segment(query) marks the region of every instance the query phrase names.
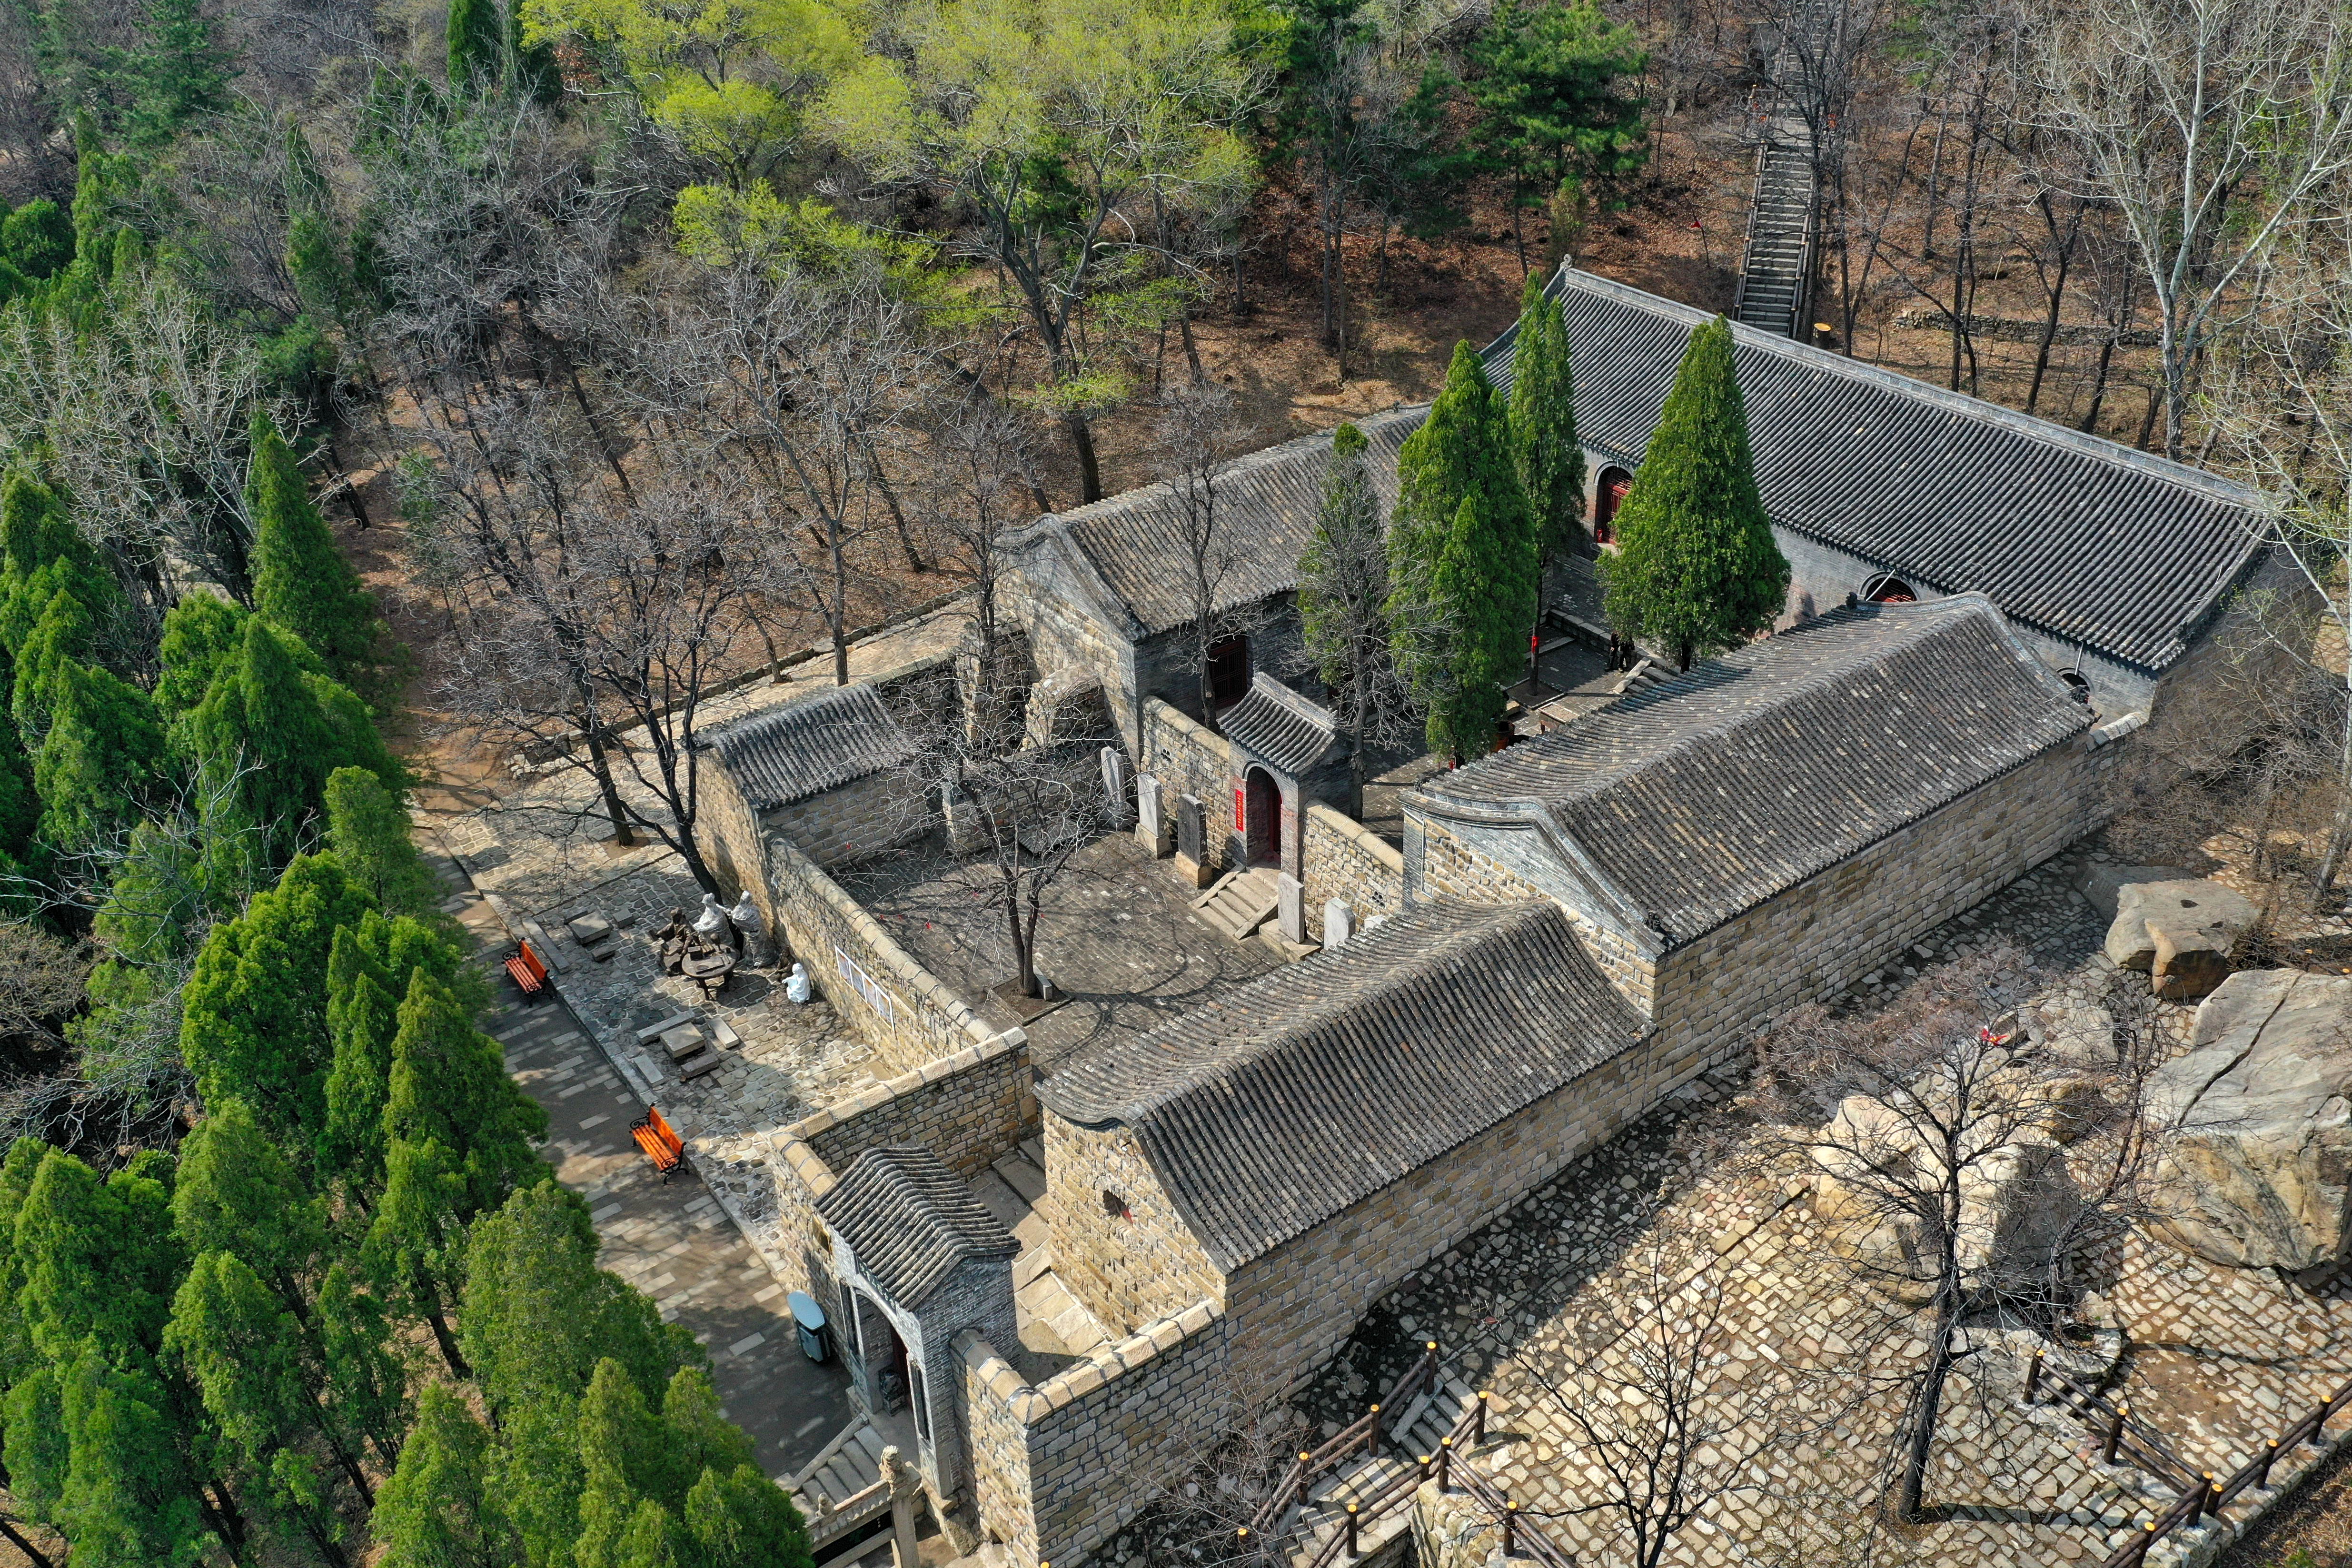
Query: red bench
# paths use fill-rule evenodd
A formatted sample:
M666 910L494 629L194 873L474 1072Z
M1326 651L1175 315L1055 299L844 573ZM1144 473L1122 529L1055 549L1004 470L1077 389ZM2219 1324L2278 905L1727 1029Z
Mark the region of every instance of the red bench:
M534 999L547 989L549 973L544 963L533 951L529 941L519 942L517 952L505 960L505 967L527 999Z
M683 1142L656 1108L648 1108L647 1116L631 1126L632 1138L662 1176L664 1183L683 1164Z

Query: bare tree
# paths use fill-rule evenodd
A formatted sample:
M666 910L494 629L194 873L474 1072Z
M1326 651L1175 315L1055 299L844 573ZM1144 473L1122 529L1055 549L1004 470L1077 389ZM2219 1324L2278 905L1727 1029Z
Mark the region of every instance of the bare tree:
M2064 12L2041 34L2035 65L2046 125L2075 146L2085 176L2078 190L2115 205L2128 236L2157 313L2165 452L2181 458L2199 366L2215 337L2229 328L2256 272L2279 244L2302 226L2340 212L2336 193L2352 163L2352 19L2335 0L2094 0Z
M1213 384L1177 389L1163 396L1157 429L1164 489L1156 502L1173 536L1192 614L1182 632L1194 666L1200 706L1206 722L1216 724L1212 653L1231 639L1246 637L1258 629L1263 618L1256 599L1238 593L1238 574L1248 559L1249 521L1227 506L1228 462L1247 434L1234 414L1232 393Z
M969 616L977 672L972 700L986 706L1016 705L1026 697L1008 660L1001 592L1004 563L996 547L1001 533L1028 520L1039 455L1033 427L1023 411L972 388L967 396L943 408L929 421L921 454L919 501L923 530L936 570L970 586Z
M1728 1365L1748 1339L1726 1268L1706 1237L1684 1222L1664 1220L1648 1230L1603 1288L1586 1293L1591 1309L1576 1319L1562 1347L1520 1345L1509 1356L1567 1431L1567 1462L1582 1469L1576 1493L1591 1500L1567 1509L1612 1537L1615 1560L1637 1568L1659 1568L1680 1531L1734 1493L1754 1489L1754 1462L1777 1446L1828 1423L1827 1416L1798 1417L1791 1373L1780 1363L1769 1361L1743 1377Z
M0 920L0 1039L15 1038L51 1047L60 1040L59 1026L81 999L89 967L89 955L28 920Z
M2292 664L2295 688L2329 688L2330 715L2314 716L2326 739L2336 801L2314 895L2324 901L2335 886L2352 840L2352 664L2347 661L2347 632L2352 632L2352 219L2339 214L2332 223L2298 235L2259 276L2260 306L2222 365L2203 409L2215 428L2219 461L2255 487L2266 500L2261 524L2294 569L2296 591L2273 602L2246 602L2268 645Z
M1860 1332L1859 1375L1899 1386L1907 1406L1896 1463L1896 1514L1907 1521L1920 1518L1927 1471L1950 1376L1968 1351L1962 1331L1972 1320L2002 1310L2051 1329L2062 1323L2081 1285L2082 1263L2135 1215L2148 1152L2138 1112L2141 1081L2155 1064L2157 1037L2149 1003L2125 986L2101 995L2061 994L2062 1016L2105 1020L2051 1030L2020 1026L2015 1010L2052 983L2021 949L1998 943L1930 970L1885 1014L1842 1017L1811 1005L1783 1016L1759 1044L1759 1107L1772 1121L1764 1147L1799 1159L1815 1176L1814 1207L1823 1250L1884 1308L1883 1333ZM1896 1346L1924 1342L1916 1358Z

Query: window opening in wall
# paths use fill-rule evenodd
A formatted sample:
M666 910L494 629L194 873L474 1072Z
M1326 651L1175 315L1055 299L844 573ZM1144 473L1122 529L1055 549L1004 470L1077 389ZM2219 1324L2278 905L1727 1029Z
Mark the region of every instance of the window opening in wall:
M1130 1221L1132 1217L1130 1209L1122 1196L1114 1191L1105 1190L1101 1195L1106 1213L1114 1217Z
M1210 700L1213 708L1222 709L1241 699L1247 691L1251 674L1249 640L1245 635L1235 635L1213 643L1207 651Z
M1597 543L1606 544L1616 542L1614 519L1630 493L1633 478L1622 468L1612 467L1604 469L1598 479L1594 506L1594 539Z
M1906 582L1889 574L1881 574L1870 579L1864 585L1863 596L1870 602L1894 604L1916 602L1916 595Z
M2058 670L2059 678L2069 689L2075 700L2086 704L2090 701L2091 687L2086 677L2078 669L2069 668Z

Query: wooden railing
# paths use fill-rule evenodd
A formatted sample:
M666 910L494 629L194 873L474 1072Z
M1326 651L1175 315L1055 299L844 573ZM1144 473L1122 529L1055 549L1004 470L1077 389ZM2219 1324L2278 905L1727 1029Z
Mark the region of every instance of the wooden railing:
M1318 1477L1343 1460L1360 1453L1367 1458L1378 1454L1384 1415L1393 1419L1423 1388L1435 1389L1439 1377L1437 1342L1428 1341L1423 1354L1399 1379L1384 1399L1316 1449L1300 1453L1242 1532L1242 1540L1265 1542L1293 1504L1303 1506Z
M2150 1549L2171 1533L2221 1516L2222 1510L2247 1490L2264 1488L2280 1456L2306 1442L2324 1447L2324 1428L2330 1420L2352 1405L2352 1380L2289 1426L2280 1436L2223 1480L2211 1471L2196 1472L2175 1454L2153 1428L2131 1416L2126 1403L2107 1401L2063 1370L2045 1370L2038 1352L2027 1368L2024 1394L2028 1405L2036 1403L2044 1385L2053 1389L2052 1397L2101 1436L2101 1458L2107 1463L2128 1462L2176 1491L2176 1500L2107 1559L2104 1568L2141 1568Z

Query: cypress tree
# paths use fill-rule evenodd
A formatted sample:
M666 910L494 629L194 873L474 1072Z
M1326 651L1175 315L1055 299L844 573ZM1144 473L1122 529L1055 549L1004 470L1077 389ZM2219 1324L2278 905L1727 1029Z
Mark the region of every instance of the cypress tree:
M246 497L253 521L255 606L257 615L297 637L317 653L336 678L353 686L365 685L378 667L383 627L373 602L339 551L325 522L309 497L305 480L287 444L264 416L256 413L251 426L253 454Z
M158 710L168 721L199 705L221 668L239 655L251 613L209 593L191 592L184 595L165 615L159 651L161 672L153 693Z
M397 1467L381 1489L371 1521L372 1536L384 1548L378 1568L504 1568L524 1560L520 1542L490 1497L488 1488L489 1436L458 1394L445 1384L434 1384L421 1391L415 1426L401 1449Z
M76 1568L191 1568L202 1559L208 1542L207 1521L184 1457L185 1436L173 1418L169 1393L151 1373L115 1366L92 1338L77 1346L58 1370L57 1411L68 1460L51 1521L73 1542Z
M94 626L88 607L65 587L54 588L23 642L15 651L10 714L27 750L36 752L49 726L63 668L88 658L94 641Z
M1785 607L1791 570L1777 545L1758 489L1744 404L1736 378L1731 328L1720 316L1694 332L1633 488L1617 518L1621 552L1603 563L1607 614L1619 629L1670 646L1685 670L1696 658L1729 647L1770 626Z
M117 830L134 826L164 768L164 736L147 695L105 670L66 658L53 667L45 704L48 724L32 769L35 790L43 806L37 833L45 845L60 849L97 846Z
M305 855L291 862L277 886L256 895L244 915L213 928L184 993L181 1050L207 1104L237 1098L247 1104L260 1128L300 1169L308 1165L325 1120L325 1080L332 1058L326 1016L326 973L337 927L358 924L369 904L330 856Z
M364 1202L372 1202L383 1184L384 1162L383 1110L387 1099L398 1005L384 968L371 956L358 931L347 927L335 931L328 971L327 1016L333 1054L326 1086L326 1122L320 1137L318 1168L323 1181L340 1182Z
M506 0L451 0L446 21L447 77L452 89L499 89L507 85L515 10Z
M1350 742L1349 815L1361 816L1363 786L1374 731L1385 731L1401 717L1403 705L1391 666L1391 631L1386 608L1390 589L1381 508L1367 460L1368 439L1353 423L1342 423L1333 433L1331 460L1315 530L1299 563L1298 602L1306 648L1328 690L1329 706Z
M1526 284L1513 356L1508 413L1515 462L1530 510L1540 555L1547 562L1569 552L1580 537L1584 499L1585 460L1575 426L1570 346L1561 303L1545 294L1541 277L1530 276Z
M66 504L54 489L23 468L12 468L0 482L0 647L16 656L58 593L66 593L85 615L84 627L111 616L121 592L95 551L72 522Z
M388 914L423 916L435 910L436 886L412 837L413 826L400 798L375 773L358 767L343 767L330 774L324 795L330 847L346 870Z
M305 1192L293 1166L261 1130L250 1109L237 1099L215 1101L184 1142L172 1204L175 1232L194 1252L234 1254L268 1283L286 1310L299 1316L310 1310L304 1281L327 1248L323 1207Z
M339 1261L329 1269L319 1289L315 1314L327 1408L354 1441L363 1439L373 1447L381 1463L388 1468L398 1458L409 1415L407 1375L402 1357L394 1352L392 1331L381 1303L360 1290L353 1269Z
M40 816L40 802L34 784L32 762L12 723L0 722L0 857L16 857L25 852Z
M1513 457L1507 414L1470 344L1457 343L1446 384L1423 424L1400 450L1400 496L1390 531L1391 616L1396 627L1400 668L1429 711L1428 739L1459 762L1491 751L1496 725L1507 701L1504 687L1524 660L1525 637L1536 616L1537 563L1533 533Z

